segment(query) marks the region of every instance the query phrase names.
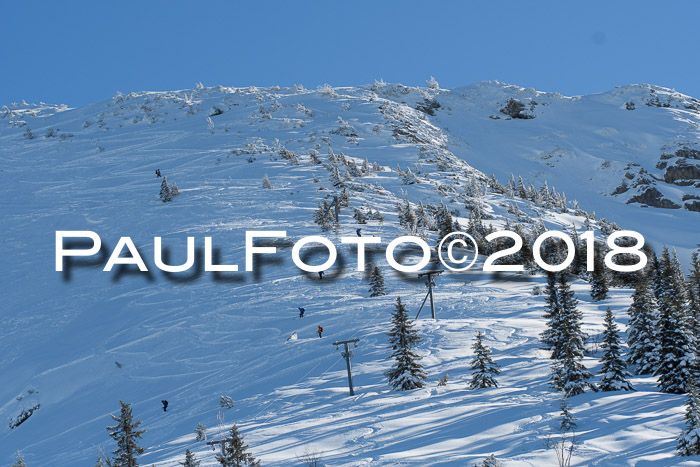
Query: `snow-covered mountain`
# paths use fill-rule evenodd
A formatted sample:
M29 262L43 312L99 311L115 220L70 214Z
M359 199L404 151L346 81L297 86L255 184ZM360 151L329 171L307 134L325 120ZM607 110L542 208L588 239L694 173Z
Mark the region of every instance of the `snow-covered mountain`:
M18 448L30 465L92 465L100 447L114 449L105 429L122 400L131 402L145 429L143 465L177 466L187 448L212 465L215 452L193 437L197 422L209 427L209 438L218 439L227 425L237 423L253 453L267 465L299 465L304 452L319 452L327 465L467 465L492 454L512 465L550 465L557 460L544 441L557 422L560 396L548 387L550 358L539 348L538 335L544 329L543 298L531 293L541 276L472 273L441 275L436 292L438 321L418 320L429 381L427 388L404 393L390 391L383 373L391 365L386 334L394 300L400 295L413 315L426 295L423 282L393 273L379 254L375 258L386 274L388 296L369 298L366 274L354 270L354 253L313 221L319 203L347 191L350 207L342 209L337 235L379 235L385 244L399 235L396 202L448 207L462 227L476 208L494 228L516 223L562 230L589 225L605 233L614 225L641 232L654 247L673 245L685 260L699 243L700 218L700 101L663 88L637 84L590 96L569 97L490 82L444 91L433 81L425 89L380 83L367 86L317 89L201 87L186 91L133 93L72 110L64 106L13 104L0 110L0 186L3 233L3 331L0 335L0 417L0 462L7 463ZM682 424L682 396L657 393L654 378L632 378L636 393L585 394L571 399L582 444L574 460L590 465L651 464L680 465L673 449ZM56 230L97 231L109 255L121 236L131 236L151 271L101 271L107 256L62 273L54 271ZM241 272L217 274L201 271L166 275L154 267L153 236L162 236L174 265L185 261L186 236L194 236L198 248L211 236L223 263L238 264ZM345 258L321 281L292 264L290 242L311 234L331 237ZM482 329L502 369L498 389L467 391L472 338ZM609 305L623 325L631 291L615 288L607 301L591 303L586 282L574 283L591 337L601 333L603 312ZM243 272L245 230L287 230L275 259L259 263L256 273ZM331 342L359 337L352 362L357 395L348 396L344 361ZM160 201L157 168L181 193L167 204ZM585 363L596 371L599 354L593 339ZM357 224L354 208L384 217ZM520 197L508 179L523 178L527 196ZM13 429L8 426L33 407L37 407L25 422ZM233 409L219 407L222 394L235 399ZM450 382L437 388L436 379L449 372ZM326 330L320 340L314 331L319 324ZM171 402L166 413L160 408L162 398ZM265 175L272 189L262 188ZM307 309L301 320L296 307Z

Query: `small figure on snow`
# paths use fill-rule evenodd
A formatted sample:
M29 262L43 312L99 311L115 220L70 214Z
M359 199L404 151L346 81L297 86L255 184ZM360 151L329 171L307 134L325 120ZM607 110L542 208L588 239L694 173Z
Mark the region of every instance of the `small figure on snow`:
M322 326L319 325L317 331L317 332L319 336L320 339L322 336L323 329Z
M359 237L363 236L361 234L361 228L357 228L359 229L356 229L356 233L358 237Z
M155 173L158 179L159 178L161 177L161 174L160 169L156 169L155 172Z
M299 309L299 318L303 318L304 317L305 309L302 307L297 308Z
M319 276L319 279L322 280L323 280L323 277L324 271L320 271L318 272Z
M168 411L167 410L168 405L168 401L166 400L162 400L163 408L164 412Z

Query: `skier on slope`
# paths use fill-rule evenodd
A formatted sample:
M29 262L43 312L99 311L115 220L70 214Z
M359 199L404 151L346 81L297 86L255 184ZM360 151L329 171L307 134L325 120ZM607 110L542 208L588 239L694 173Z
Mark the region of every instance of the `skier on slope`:
M319 325L317 331L317 332L319 336L320 339L322 336L323 329L322 326Z
M161 177L161 174L160 169L156 169L155 172L155 173L158 179L159 178Z
M323 277L324 271L319 271L318 273L320 281L321 280L323 280Z
M361 228L357 228L359 229L356 229L356 233L358 237L359 237L363 236L361 234Z
M299 309L299 318L303 318L304 317L305 309L302 307L297 308Z
M166 400L162 400L161 402L163 405L163 411L166 412L167 410L168 405L168 401Z

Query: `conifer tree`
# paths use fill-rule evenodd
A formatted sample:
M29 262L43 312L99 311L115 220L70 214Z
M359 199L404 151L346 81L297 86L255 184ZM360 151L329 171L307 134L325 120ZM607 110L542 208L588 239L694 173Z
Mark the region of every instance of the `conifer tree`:
M500 373L498 366L491 358L491 350L483 341L483 335L481 331L477 331L476 340L472 347L474 351L475 356L471 363L472 375L472 379L470 385L470 389L476 389L493 387L497 387L497 383L494 377Z
M570 409L571 409L566 398L561 399L560 408L561 417L560 424L560 432L566 432L573 431L577 426L576 422L577 418L571 413Z
M647 276L642 275L638 279L632 299L632 303L628 311L630 318L628 323L627 342L629 347L628 364L636 366L636 373L641 375L650 374L654 372L658 364L655 351L658 337L657 329L658 317L655 298L650 286L650 282Z
M608 279L605 271L605 267L602 255L599 249L596 248L594 256L594 269L591 274L591 279L590 283L591 289L590 294L593 301L600 301L606 299L608 294Z
M662 270L659 276L660 282L657 286L659 314L659 335L656 356L659 363L655 375L658 375L658 386L662 392L679 394L686 391L686 386L693 374L695 363L695 342L692 333L694 321L687 308L683 274L675 252L672 259L665 246L660 263Z
M13 467L26 467L26 464L20 451L18 449L15 455L15 462L10 466Z
M107 428L109 435L117 442L118 448L112 452L115 456L112 462L112 467L138 467L137 457L145 451L145 448L139 447L136 443L142 436L146 430L136 430L141 425L141 421L133 419L131 405L120 400L121 410L119 416L111 415L112 419L118 423L114 426Z
M333 209L331 207L325 199L321 202L319 202L318 210L314 214L314 222L321 226L322 231L328 231L332 229L335 222L336 221Z
M247 466L256 467L260 465L260 462L256 460L248 450L248 445L245 444L243 438L235 424L231 428L227 437L222 440L222 453L215 456L217 460L223 467L238 467Z
M392 347L392 357L395 361L394 366L385 373L394 389L403 390L411 390L423 387L427 374L420 363L421 357L412 350L421 340L409 319L407 311L399 296L392 317L393 326L389 334L389 341Z
M194 431L196 435L196 441L205 441L207 438L206 432L206 428L203 424L199 423L198 423Z
M370 297L375 297L379 296L386 295L384 280L382 273L378 265L374 265L370 278Z
M558 328L559 322L559 302L557 286L557 277L555 273L547 271L547 282L544 295L545 301L545 314L542 316L547 319L547 328L541 335L541 339L545 349L552 351L552 358L556 358L559 352L559 332Z
M184 467L199 467L200 465L200 461L196 459L195 455L188 449L187 448L185 455L185 460L179 464L183 466Z
M598 387L603 391L608 391L633 390L627 379L628 374L626 370L626 365L622 355L622 350L619 343L619 338L617 326L611 309L608 307L606 311L605 320L605 329L603 337L603 342L601 346L605 351L601 359L602 365L600 372L602 377Z
M334 164L331 169L331 173L329 177L330 182L336 187L343 187L344 183L341 176L337 165Z
M700 336L700 261L698 257L698 252L694 252L691 256L691 266L687 281L688 301L690 312L693 317L695 326L693 334L697 337Z
M265 189L272 189L272 186L267 175L264 175L262 182L262 188Z
M686 425L683 431L677 439L677 450L680 456L687 456L700 455L700 396L693 379L687 384L688 392L686 402L686 410L685 419Z
M172 195L171 190L167 182L167 177L164 176L161 185L160 193L159 195L162 202L168 202L172 200Z
M551 380L554 388L565 393L565 398L583 393L586 388L597 389L588 381L592 376L582 362L584 351L584 335L581 329L582 314L577 308L578 302L569 286L566 274L560 274L558 284L558 294L560 306L557 328L559 335L559 348L553 368Z
M446 236L453 231L454 222L450 212L447 207L442 204L442 201L441 203L436 216L436 221L438 232L437 239L438 243Z
M174 182L173 182L170 187L171 194L171 198L176 196L180 194L179 189L176 183Z
M355 208L354 207L354 212L353 217L357 222L359 224L365 224L367 223L367 219L365 215L361 209Z

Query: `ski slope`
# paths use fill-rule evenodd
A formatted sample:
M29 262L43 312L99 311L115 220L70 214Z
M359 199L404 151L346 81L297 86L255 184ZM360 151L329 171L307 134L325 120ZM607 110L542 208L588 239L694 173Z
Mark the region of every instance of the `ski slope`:
M196 423L207 425L209 439L219 439L229 425L236 422L255 456L266 465L299 465L305 452L319 452L326 466L470 465L493 453L507 465L553 465L557 457L546 446L546 435L557 432L560 395L548 388L549 358L539 347L544 299L531 293L544 280L540 276L480 274L483 257L470 273L440 275L436 291L437 321L418 319L423 362L430 376L426 388L404 393L391 391L383 374L390 366L387 333L394 299L400 295L414 316L426 293L423 282L393 273L381 255L374 256L385 275L388 296L369 299L367 276L355 270L355 254L312 221L318 203L335 190L323 165L309 163L312 149L324 163L330 149L360 164L366 159L380 168L353 180L350 207L373 206L386 218L357 226L349 209L342 210L340 236L377 235L386 243L399 235L395 205L399 200L447 205L466 226L465 187L492 174L505 185L511 172L537 185L545 180L589 211L643 234L654 246L673 245L686 259L698 243L699 212L626 204L633 191L611 196L632 162L657 177L653 184L669 199L682 205L682 196L700 194L695 186L666 183L657 164L660 154L697 141L698 112L682 107L692 99L652 86L632 86L597 95L572 98L488 82L447 91L376 83L370 86L320 89L198 87L184 91L134 93L75 109L62 106L17 104L0 111L0 192L3 232L2 330L0 341L0 464L8 464L18 448L29 465L93 465L99 446L109 453L114 447L105 429L122 400L129 402L146 431L141 465L176 466L189 448L207 465L215 465L213 450L193 437ZM633 378L634 393L588 393L570 399L581 445L573 461L580 465L700 465L696 460L675 457L675 438L682 428L683 396L657 393L653 378ZM102 272L103 262L72 268L70 275L54 271L55 230L91 230L99 233L109 254L121 236L132 236L151 272ZM186 237L193 236L201 249L205 235L212 237L222 263L238 264L241 272L217 275L202 271L167 276L153 266L153 236L161 236L174 265L185 261ZM514 220L509 203L553 229L583 228L583 216L549 210L488 190L480 196L491 223L499 228ZM320 281L316 274L304 274L292 264L290 242L320 233L335 241L343 260ZM472 338L482 329L502 370L497 389L467 391ZM573 285L584 312L584 330L594 337L602 331L603 312L610 305L624 330L631 291L615 288L607 301L591 303L586 282ZM277 242L280 251L251 274L243 271L245 230L287 230L287 240ZM509 97L538 100L532 119L507 119L499 110ZM352 362L356 396L348 397L345 361L331 342L359 337ZM181 194L169 203L161 203L155 169L177 184ZM651 91L673 98L668 108L643 105ZM8 425L22 410L40 404L39 408L17 429ZM600 353L592 338L585 364L596 372ZM427 98L441 105L432 116L414 108ZM405 184L396 167L411 168L420 183ZM298 166L279 155L282 147L297 154ZM219 407L222 394L236 400L233 409ZM448 386L437 388L437 378L450 374ZM273 189L262 189L263 176L268 175ZM631 100L638 102L633 112L623 107ZM170 402L167 413L160 408L162 398Z

